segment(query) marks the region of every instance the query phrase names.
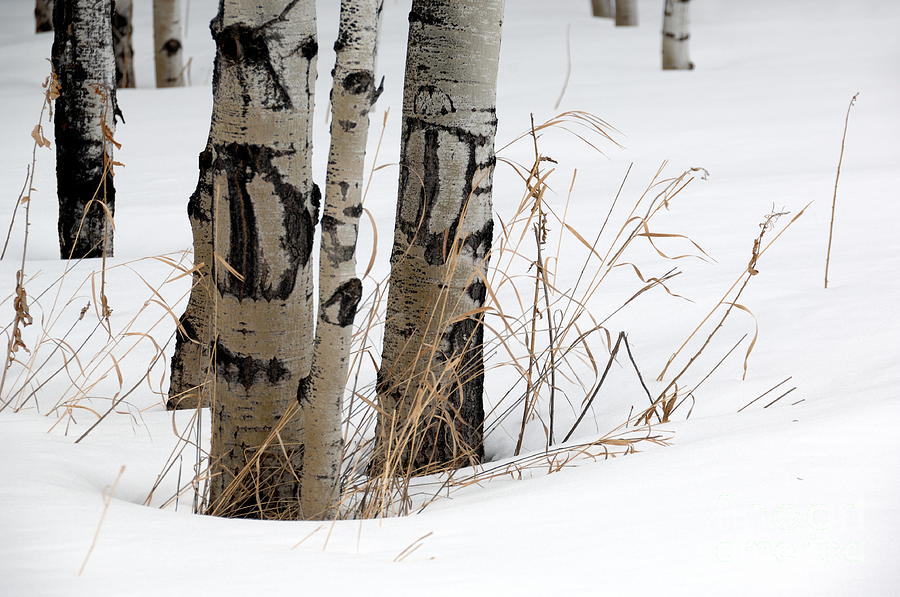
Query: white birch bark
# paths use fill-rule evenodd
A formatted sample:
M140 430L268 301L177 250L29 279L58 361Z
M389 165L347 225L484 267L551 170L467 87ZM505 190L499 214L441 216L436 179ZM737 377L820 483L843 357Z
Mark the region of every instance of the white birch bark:
M35 7L34 11L35 17L35 32L37 33L51 31L53 30L53 10L54 4L53 0L35 0Z
M592 0L592 13L594 17L607 18L612 18L614 14L612 0Z
M132 37L133 25L132 21L133 13L133 0L114 0L114 11L112 21L112 27L116 68L116 80L117 88L132 88L136 86L135 82Z
M491 196L496 124L496 84L504 0L413 0L404 87L400 178L383 351L377 395L383 413L379 418L373 469L381 468L388 438L404 427L416 424L420 429L405 445L397 446L407 472L423 473L436 465L463 466L483 458L483 324L477 309L483 305L486 289L481 277L485 272L493 233ZM422 415L418 422L410 420L420 405Z
M615 22L616 26L638 26L638 9L637 0L616 0L615 5Z
M356 253L359 219L361 215L365 154L369 123L368 114L377 97L374 72L378 22L383 0L342 0L332 90L331 145L326 179L319 264L319 299L314 354L310 375L301 385L300 403L304 430L304 449L301 503L304 517L308 519L329 519L334 517L339 499L339 484L342 453L341 404L348 378L353 322L362 291L362 284L356 273Z
M111 0L68 0L56 3L54 11L54 40L52 50L52 62L60 87L60 96L56 101L54 117L57 164L57 188L59 204L58 227L61 259L108 256L113 255L113 228L103 203L111 216L114 212L115 194L111 166L113 151L111 137L115 130L115 67L111 28Z
M211 409L212 418L210 512L218 515L263 518L299 518L299 476L302 455L300 419L295 416L300 380L309 375L313 341L311 262L314 229L318 218L319 192L311 180L312 119L317 47L314 0L223 0L211 27L217 48L213 114L211 126L214 249L225 262L215 265L215 381Z
M153 0L153 29L154 35L156 87L175 87L184 85L181 15L181 0Z
M689 70L695 68L689 57L689 0L665 0L662 39L662 70Z

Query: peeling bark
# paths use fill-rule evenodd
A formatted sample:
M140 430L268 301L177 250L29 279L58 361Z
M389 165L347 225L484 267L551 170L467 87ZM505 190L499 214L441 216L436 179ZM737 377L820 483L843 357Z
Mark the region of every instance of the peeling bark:
M133 58L132 32L133 0L114 0L114 11L112 19L112 28L116 67L116 82L117 88L132 88L136 86L135 81Z
M215 385L211 400L212 436L210 459L210 512L221 515L260 518L299 518L302 419L295 414L300 381L309 374L313 343L311 257L314 229L318 216L319 195L311 177L311 129L317 48L314 0L224 0L211 26L217 49L214 82L214 106L210 132L213 236L214 252L228 263L214 265L215 309Z
M153 26L154 35L156 86L160 88L165 87L175 87L184 85L182 47L181 0L153 0Z
M401 452L401 467L416 474L441 466L465 466L483 459L483 315L471 313L484 305L485 288L482 280L492 242L493 225L491 199L494 154L496 82L503 10L503 0L413 0L404 88L400 180L382 361L378 384L378 399L383 411L378 422L373 470L382 467L389 436L398 437L403 428L418 427L408 443L392 448Z
M70 0L65 2L57 2L54 11L54 40L52 50L52 62L60 87L60 96L56 101L54 113L57 165L57 188L59 204L58 228L61 259L113 256L113 230L109 217L114 214L115 192L111 168L112 150L111 136L115 129L115 66L111 29L112 6L109 0Z
M362 283L356 275L356 254L359 220L361 214L365 154L369 123L368 114L377 97L374 70L378 22L383 0L342 0L338 36L335 46L336 61L333 73L331 143L327 174L319 265L319 305L313 361L310 375L301 385L300 401L304 426L304 446L302 508L305 519L330 518L334 516L340 492L339 481L342 451L341 404L349 373L352 326L362 291Z
M692 70L694 66L689 57L689 0L665 0L662 39L662 70Z
M615 22L616 26L638 26L638 9L637 0L616 0L615 5Z
M35 33L53 31L53 16L54 4L53 0L35 0L35 7L34 11L35 19Z
M613 10L612 0L592 0L592 13L594 17L607 18L612 18L614 13Z

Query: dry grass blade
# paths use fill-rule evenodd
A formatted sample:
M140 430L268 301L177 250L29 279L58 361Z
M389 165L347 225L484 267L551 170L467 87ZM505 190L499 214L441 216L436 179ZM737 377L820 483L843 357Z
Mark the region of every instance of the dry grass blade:
M857 100L860 92L856 92L849 102L845 116L840 149L839 159L837 164L829 229L824 278L824 288L828 289L828 279L835 217L836 209L836 202L839 182L845 147L846 137L848 128L850 112Z
M84 558L78 571L78 576L82 575L99 538L100 531L106 516L110 504L113 498L115 490L126 468L123 464L119 470L118 474L112 484L104 489L103 496L103 509L89 548Z

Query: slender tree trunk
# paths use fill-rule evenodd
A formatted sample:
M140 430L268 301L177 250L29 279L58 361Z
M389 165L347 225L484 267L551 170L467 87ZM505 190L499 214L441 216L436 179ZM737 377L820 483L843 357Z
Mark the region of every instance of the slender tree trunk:
M637 0L616 0L615 5L615 22L616 26L638 26L638 9Z
M212 197L213 193L212 172L213 157L212 138L199 157L199 179L196 187L188 202L187 211L192 230L194 271L192 275L192 286L187 308L181 317L175 338L176 342L170 369L170 383L167 406L170 409L206 407L210 404L209 395L213 372L210 359L210 350L212 326L213 285L210 278L213 265L212 224Z
M594 17L608 18L612 18L614 14L612 0L592 0L592 13Z
M349 360L354 318L362 292L362 284L356 273L356 253L359 219L362 212L362 196L365 154L369 122L368 114L377 97L374 69L378 22L383 0L342 0L331 99L332 108L331 143L326 182L319 265L319 304L313 361L310 375L301 385L300 405L304 428L304 451L302 485L302 508L305 519L333 518L339 498L339 481L342 453L341 404L349 373Z
M110 0L68 0L56 3L54 11L54 40L52 50L52 64L60 85L60 96L57 100L54 113L57 165L57 185L59 205L58 227L61 258L73 258L113 256L113 231L110 219L114 212L115 194L112 173L112 135L115 129L115 66L111 29L112 6Z
M383 351L378 387L381 410L373 469L381 469L389 447L399 452L405 472L421 473L440 465L461 466L480 461L483 456L483 327L481 311L486 291L483 281L493 234L491 197L496 125L495 98L504 0L413 0L404 87L400 180ZM408 435L411 426L418 430Z
M175 87L184 85L181 18L181 0L153 0L153 22L155 57L156 87Z
M689 70L695 68L689 57L689 0L665 0L662 39L662 70Z
M112 20L112 26L116 67L116 78L117 88L135 88L135 80L133 58L132 32L133 0L114 0L114 12Z
M311 256L320 195L311 178L311 131L317 48L314 0L230 0L220 3L220 12L211 26L217 49L211 134L212 154L213 237L217 263L215 267L215 386L211 405L212 435L210 458L210 512L219 515L264 518L299 518L300 471L302 455L300 418L296 416L300 380L309 375L313 342Z
M53 0L35 0L35 7L34 11L35 17L35 30L37 33L51 31L53 30L53 16L54 4Z

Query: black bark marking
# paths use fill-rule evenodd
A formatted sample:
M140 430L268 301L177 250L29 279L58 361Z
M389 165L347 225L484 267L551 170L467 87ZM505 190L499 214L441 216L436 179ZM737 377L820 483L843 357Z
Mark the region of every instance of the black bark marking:
M249 94L246 90L247 84L246 80L247 74L256 72L267 80L265 87L267 93L261 98L264 105L274 110L284 110L293 108L293 102L278 72L273 65L268 43L272 35L264 27L252 28L242 24L235 24L219 29L213 22L213 35L219 54L225 59L234 63L239 81L244 90L244 102L250 103Z
M442 29L456 30L460 29L458 20L453 15L447 14L432 4L422 3L415 3L412 8L408 18L410 25L422 25L434 27Z
M322 316L324 320L333 325L337 325L341 327L345 327L353 324L358 306L362 295L362 282L357 278L351 278L337 287L330 297L322 306ZM335 304L338 308L337 313L333 313Z
M337 219L330 215L325 214L321 221L323 232L332 233L335 231L339 222Z
M371 94L374 89L374 74L369 70L357 70L346 75L341 83L343 88L349 93L356 95L367 94Z
M285 300L293 293L299 269L307 265L311 256L315 225L318 218L319 190L315 184L307 193L285 181L272 161L283 153L261 145L232 143L215 148L215 171L226 175L228 189L224 195L230 220L230 237L228 261L245 279L227 275L219 290L243 299ZM282 205L284 215L283 232L278 241L287 258L288 266L281 272L272 272L262 258L259 235L253 203L246 185L256 177L270 183L276 196Z
M189 198L187 205L187 213L189 218L203 223L211 222L211 213L208 211L209 205L204 206L203 197L206 197L208 202L212 195L212 186L210 173L213 163L213 152L208 148L199 154L198 158L199 174L197 186L192 194Z
M469 286L466 291L472 301L479 305L483 305L486 297L486 287L483 281L479 280L474 280Z
M312 37L308 37L307 39L302 42L298 48L302 56L308 60L310 60L318 54L318 44L316 38Z
M422 179L410 174L407 169L402 169L400 181L401 196L407 196L407 185L411 184L419 188L415 222L405 221L398 212L396 227L404 233L408 242L423 247L425 260L431 265L444 264L454 248L453 243L457 246L469 246L476 251L484 242L484 230L477 232L474 240L456 238L460 217L465 205L472 197L492 192L491 175L477 181L475 176L478 171L492 170L495 162L493 154L484 162L478 162L476 152L490 143L491 139L486 136L473 134L456 127L442 126L427 122L418 118L407 118L404 123L403 148L407 147L408 141L413 134L422 131L424 139ZM428 233L428 224L434 207L440 197L440 144L443 139L464 145L468 155L468 159L460 204L461 208L446 230ZM490 249L490 239L485 246ZM492 235L492 223L488 234Z
M186 315L183 315L179 320L180 325L176 328L176 344L180 341L191 341L189 340L199 341L199 335L197 330L193 324L190 318L186 317Z
M348 206L343 209L343 215L353 218L359 218L363 211L362 205L355 205L353 206Z
M418 116L427 118L452 113L456 111L456 107L450 96L443 91L432 85L426 85L419 88L414 97L413 102L413 107L414 113Z
M231 384L241 384L247 391L253 386L265 381L270 385L278 383L289 377L290 371L281 360L274 357L268 360L256 358L250 355L244 355L230 351L221 341L217 341L215 349L215 359L218 375Z
M188 312L187 311L179 318L179 326L176 327L175 340L175 347L173 357L171 361L170 380L183 378L184 376L185 363L183 358L177 358L185 349L184 346L199 338L199 334L193 324ZM169 411L180 407L187 408L192 407L196 404L192 401L183 399L187 396L180 395L182 390L176 388L174 392L170 384L169 398L166 403L166 407ZM189 384L189 388L196 384Z
M375 90L372 95L371 104L373 107L384 91L384 84L385 78L383 75L379 85Z
M356 248L356 244L343 245L338 242L337 229L343 223L330 215L324 215L321 223L323 239L326 234L330 237L331 242L326 245L326 254L333 265L335 265L351 260L355 254Z
M487 221L483 227L479 230L474 232L464 239L463 243L465 247L471 250L475 259L480 260L486 258L492 246L494 224L492 219Z
M338 53L350 44L354 40L350 33L345 27L341 26L339 29L338 34L333 47L335 53Z
M302 407L310 403L309 392L312 376L307 376L299 380L296 397L298 404Z
M168 57L172 57L182 50L182 45L180 41L173 38L166 41L163 45L161 49Z

